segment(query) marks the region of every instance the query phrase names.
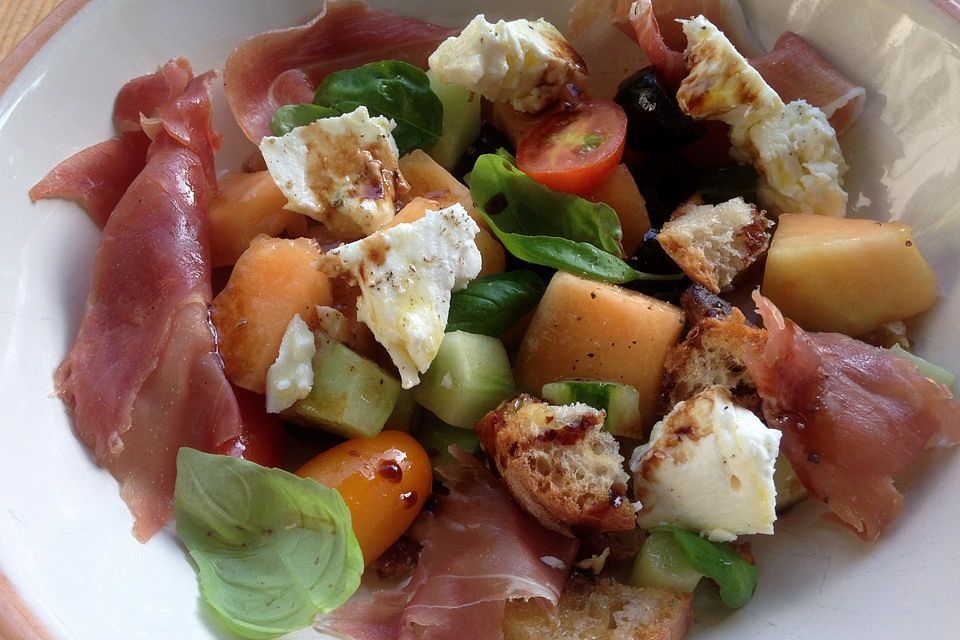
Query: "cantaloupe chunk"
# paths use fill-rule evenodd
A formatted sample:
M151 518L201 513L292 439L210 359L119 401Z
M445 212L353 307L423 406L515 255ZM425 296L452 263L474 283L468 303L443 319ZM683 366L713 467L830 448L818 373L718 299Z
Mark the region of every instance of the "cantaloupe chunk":
M586 199L607 204L617 213L622 229L622 245L626 256L634 255L642 243L644 234L651 228L650 222L644 199L632 175L624 164L620 164L590 193L586 195Z
M415 220L422 216L425 202L416 202L419 197L435 203L442 209L456 203L461 204L482 230L475 240L482 257L482 266L480 276L503 272L506 264L506 255L503 247L490 231L488 226L474 205L468 188L422 150L416 150L399 159L399 169L411 188L405 195L409 202L399 214L403 213L407 222ZM412 217L418 210L420 215ZM411 205L413 209L406 211Z
M213 267L233 265L255 237L261 234L276 236L286 229L297 225L304 226L302 214L283 209L286 199L266 170L255 173L239 173L229 174L218 180L219 192L210 205L210 237Z
M522 390L537 396L544 384L567 379L588 379L620 382L634 386L640 394L641 429L648 429L655 420L666 352L679 338L683 325L683 312L678 308L640 293L558 272L551 280L523 339L516 362L516 378Z
M267 370L277 357L281 340L290 319L297 313L310 327L316 327L316 305L331 305L331 282L312 265L322 253L314 240L303 238L291 240L257 236L237 262L226 286L212 302L211 316L218 333L220 350L227 378L236 385L255 392L264 393Z
M913 242L911 225L898 221L885 223L864 219L833 218L809 214L781 214L768 253L761 292L777 305L783 314L808 330L842 333L855 336L874 330L886 323L908 317L929 309L937 297L936 277Z

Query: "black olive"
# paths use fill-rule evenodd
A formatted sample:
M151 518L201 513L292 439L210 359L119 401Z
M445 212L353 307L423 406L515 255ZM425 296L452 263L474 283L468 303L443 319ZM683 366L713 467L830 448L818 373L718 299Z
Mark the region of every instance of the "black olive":
M514 154L513 145L507 136L502 132L488 123L484 123L478 136L468 148L453 170L453 174L458 180L463 181L464 176L472 170L477 159L481 155L495 153L498 149L503 148Z
M651 223L655 228L659 228L670 216L677 207L695 193L692 177L695 171L688 161L678 154L670 153L647 158L642 165L630 165L629 167L643 196Z
M706 132L703 124L682 113L675 97L666 92L658 82L652 67L647 67L622 81L614 99L624 110L628 119L627 136L627 145L635 150L652 153L676 150L693 142Z
M757 204L756 195L756 187L759 175L751 165L737 164L702 169L695 171L691 179L693 191L699 194L707 204L718 204L736 197L741 197L749 203Z
M643 240L635 255L626 261L636 270L649 273L667 275L681 273L681 269L665 252L657 239L659 231L653 228L645 233ZM677 280L659 281L650 281L640 280L628 283L622 286L632 289L673 304L679 304L680 296L690 286L690 281L686 276Z

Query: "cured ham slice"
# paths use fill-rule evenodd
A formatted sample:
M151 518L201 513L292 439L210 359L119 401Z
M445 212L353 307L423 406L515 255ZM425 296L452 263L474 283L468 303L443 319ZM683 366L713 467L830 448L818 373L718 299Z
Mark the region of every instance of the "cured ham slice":
M875 540L901 510L903 497L894 486L894 477L911 467L931 437L946 445L960 443L960 405L944 386L921 375L913 365L888 352L840 334L808 333L783 316L770 301L754 292L754 297L769 337L761 352L744 354L747 368L763 401L763 411L769 425L782 429L781 447L806 489L866 540Z
M47 198L61 198L75 201L83 207L98 226L102 227L130 185L145 165L150 140L144 133L140 124L141 115L153 119L180 97L193 76L189 63L185 58L176 58L163 65L156 73L132 79L120 91L114 104L113 121L118 134L113 138L80 151L54 167L30 192L32 201Z
M636 0L617 0L613 13L614 23L637 42L650 60L664 86L675 90L686 75L683 52L686 47L686 40L676 19L703 15L719 28L776 91L784 102L802 99L822 109L839 135L848 129L862 112L866 91L845 77L818 52L795 33L787 32L781 35L772 51L766 53L746 24L744 15L737 0Z
M795 33L787 32L779 37L773 50L763 56L751 59L750 63L777 92L784 102L802 99L820 108L828 118L838 135L847 130L859 116L863 109L866 93L864 88L856 85L840 73L818 52Z
M134 535L145 541L171 517L176 454L181 445L211 451L241 434L241 420L237 403L222 370L206 308L212 297L206 215L209 160L161 129L149 149L146 165L134 180L106 222L96 258L88 304L75 342L56 374L57 391L71 411L76 435L92 450L97 463L107 467L120 482L121 494L135 516ZM209 127L210 104L206 89L212 73L192 79L171 106L171 129L203 131Z
M513 502L500 482L480 463L460 450L454 450L460 465L442 470L451 491L448 496L441 496L433 511L422 516L411 533L422 546L419 562L411 581L401 590L375 592L367 598L355 598L320 623L319 629L359 640L442 640L453 638L460 640L487 640L501 637L507 599L539 598L552 605L557 603L577 551L578 542L545 529Z
M317 17L303 26L267 32L247 39L228 56L224 71L225 93L233 114L248 138L257 145L264 135L270 135L270 124L274 111L285 104L311 102L317 85L329 73L387 59L401 60L425 68L427 59L441 41L455 32L419 20L369 8L361 1L328 2Z

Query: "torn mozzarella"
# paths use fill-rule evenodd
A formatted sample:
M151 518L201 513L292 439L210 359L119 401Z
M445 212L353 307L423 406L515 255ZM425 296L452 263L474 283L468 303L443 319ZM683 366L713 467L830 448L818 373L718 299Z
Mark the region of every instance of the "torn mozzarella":
M386 229L331 251L321 260L321 269L333 276L346 274L360 285L361 293L357 303L358 319L369 327L377 341L385 347L400 372L403 388L410 388L419 382L419 374L427 370L438 352L446 325L452 292L461 289L480 272L481 258L474 239L480 229L460 204L437 211L427 211L423 218Z
M259 146L271 176L288 200L286 208L325 223L338 233L356 237L371 233L393 218L396 212L395 199L398 192L407 188L398 169L398 151L392 132L396 123L381 116L371 117L365 106L361 106L352 112L336 117L325 118L295 129L281 137L264 136Z
M312 361L316 351L313 332L301 318L299 314L295 314L291 319L282 338L277 359L267 370L266 397L266 405L268 413L278 413L290 407L297 401L306 397L311 392L314 376Z
M847 170L834 130L821 110L800 99L785 105L776 93L718 29L702 15L694 19L681 21L688 43L686 54L689 73L680 86L677 97L683 111L697 119L720 120L730 125L731 155L739 161L752 163L761 175L757 193L761 204L771 212L813 213L841 217L846 213L847 194L843 188L843 176Z
M501 20L494 24L487 22L482 14L475 17L458 36L447 38L428 59L430 68L441 82L459 85L478 93L490 100L507 102L519 112L537 113L558 99L566 83L583 83L586 76L585 65L577 52L554 26L543 19L532 21L522 19L508 22Z
M649 442L633 451L630 467L634 478L635 493L642 505L637 521L641 527L648 528L667 523L698 531L715 541L731 541L741 534L772 534L776 516L775 505L774 466L779 450L780 432L766 427L752 412L735 404L728 390L722 387L713 387L678 405L653 428Z

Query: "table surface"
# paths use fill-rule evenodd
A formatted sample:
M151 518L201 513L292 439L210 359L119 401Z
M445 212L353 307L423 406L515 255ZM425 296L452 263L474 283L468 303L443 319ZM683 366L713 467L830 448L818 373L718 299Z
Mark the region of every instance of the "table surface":
M61 0L0 0L0 60L4 59L29 32L61 2Z

